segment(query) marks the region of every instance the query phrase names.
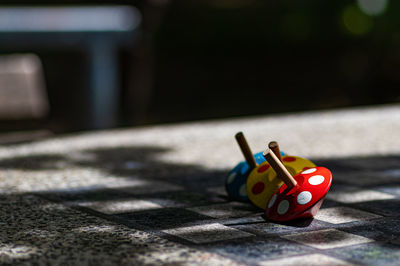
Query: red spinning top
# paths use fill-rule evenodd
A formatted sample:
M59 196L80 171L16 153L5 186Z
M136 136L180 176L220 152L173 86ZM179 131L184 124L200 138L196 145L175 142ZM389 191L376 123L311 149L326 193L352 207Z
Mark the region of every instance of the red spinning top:
M321 167L310 168L292 177L286 169L274 155L272 151L268 150L264 152L264 156L278 174L278 177L282 179L285 183L271 197L268 202L266 210L266 217L271 220L276 221L287 221L299 218L314 217L322 204L323 200L331 185L332 181L332 174L327 168Z

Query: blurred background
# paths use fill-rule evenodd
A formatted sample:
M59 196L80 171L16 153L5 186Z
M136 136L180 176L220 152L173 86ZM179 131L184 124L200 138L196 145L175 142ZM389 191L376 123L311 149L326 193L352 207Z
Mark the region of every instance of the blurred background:
M3 1L0 10L0 129L4 142L16 142L61 133L87 130L232 117L327 109L355 106L400 102L400 21L398 17L400 2L391 0L283 1L247 0L208 0L58 1L55 7L53 1Z

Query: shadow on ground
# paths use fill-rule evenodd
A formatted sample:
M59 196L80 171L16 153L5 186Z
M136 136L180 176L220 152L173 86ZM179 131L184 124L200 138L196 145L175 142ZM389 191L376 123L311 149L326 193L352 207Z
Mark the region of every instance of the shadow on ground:
M107 260L120 264L124 258L143 263L143 255L158 254L158 248L167 253L174 249L173 245L166 248L153 238L161 237L247 263L251 263L263 258L279 258L289 254L312 252L311 248L279 237L285 235L327 229L337 229L374 240L384 248L400 237L400 229L398 225L400 202L400 156L353 158L325 160L315 160L316 164L329 168L333 173L332 195L352 194L354 200L342 201L338 198L327 198L321 208L347 207L379 215L379 218L360 220L338 224L309 219L282 224L271 223L258 218L263 217L261 211L249 204L239 204L232 207L230 216L212 217L200 212L192 211L194 207L209 206L210 211L217 206L233 204L223 190L226 171L209 170L197 165L182 165L164 162L158 159L160 155L171 150L158 147L119 147L83 150L63 155L44 155L19 157L0 161L0 171L19 170L37 172L50 170L81 169L93 169L101 172L105 178L111 177L126 181L125 185L97 186L86 188L57 189L57 183L54 188L32 193L11 193L0 196L2 217L6 217L7 226L3 226L0 250L0 262L11 263L26 261L37 261L44 257L50 263L61 256L58 252L65 252L89 263L101 263L101 256L96 258L95 253L106 254ZM213 235L223 234L225 229L215 229L210 233L210 242L203 244L195 244L184 237L167 234L162 230L219 223L247 232L249 236L234 240L213 240ZM333 239L322 239L326 242L337 242L346 241L347 235L339 235ZM127 202L132 205L130 209L123 206L118 209L118 202ZM14 254L16 249L22 250L19 256ZM132 241L132 234L138 234L137 239ZM251 248L261 251L248 253ZM340 215L352 215L338 211ZM110 204L110 209L103 209ZM266 248L262 253L260 247Z

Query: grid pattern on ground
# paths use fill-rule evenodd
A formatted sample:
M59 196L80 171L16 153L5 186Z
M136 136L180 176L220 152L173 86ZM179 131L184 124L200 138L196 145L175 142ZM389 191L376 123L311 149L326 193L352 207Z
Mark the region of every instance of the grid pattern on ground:
M248 203L242 203L229 200L224 190L224 172L207 173L193 178L171 176L162 178L167 185L161 190L138 191L134 189L118 188L103 189L97 196L95 191L49 192L39 194L50 199L129 226L136 229L144 230L172 241L222 256L243 264L258 265L290 265L294 263L312 265L320 263L343 265L375 264L384 265L397 265L400 258L400 175L392 175L387 183L387 172L397 173L392 158L391 163L381 175L376 171L374 180L368 177L370 160L366 160L364 166L358 158L357 170L353 164L349 169L347 159L345 163L339 159L316 162L331 169L334 177L332 187L317 216L313 219L302 220L281 224L267 221L263 215L263 211ZM367 177L365 182L354 182L353 178L362 178L364 172ZM160 181L154 178L154 187L159 186ZM146 177L147 184L151 187L152 179ZM384 168L385 158L378 162ZM199 182L197 186L192 183Z

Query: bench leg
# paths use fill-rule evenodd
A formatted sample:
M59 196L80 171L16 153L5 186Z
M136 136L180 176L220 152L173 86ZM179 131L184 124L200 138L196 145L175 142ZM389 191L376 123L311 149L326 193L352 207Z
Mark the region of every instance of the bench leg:
M101 129L113 127L117 125L119 99L118 68L118 63L116 50L113 45L105 40L103 41L97 39L90 44L89 49L90 56L89 67L89 101L88 105L89 113L89 120L88 125L89 129Z

